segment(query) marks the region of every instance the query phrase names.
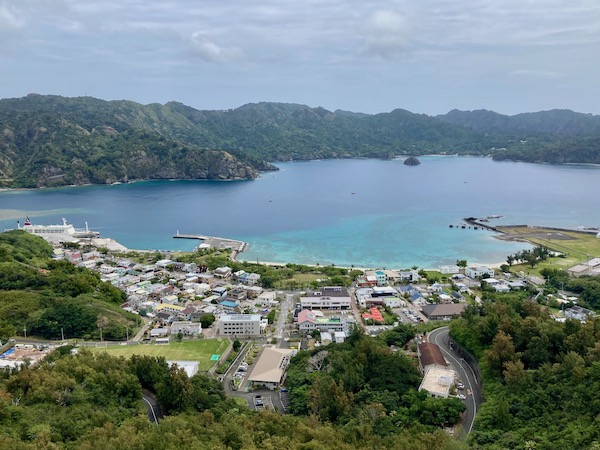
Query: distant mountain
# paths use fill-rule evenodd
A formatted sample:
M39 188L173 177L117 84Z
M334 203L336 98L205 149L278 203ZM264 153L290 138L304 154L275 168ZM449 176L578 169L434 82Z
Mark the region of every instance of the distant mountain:
M31 94L22 98L0 100L0 183L6 186L44 186L91 183L107 183L137 179L231 179L256 177L260 171L275 169L268 161L279 161L336 158L390 158L400 155L421 155L426 153L492 155L497 159L513 159L543 161L593 162L599 159L595 144L586 152L590 140L600 136L600 117L561 110L506 116L489 111L452 111L445 115L433 117L400 109L375 115L313 108L304 105L262 102L224 111L198 110L178 102L144 105L129 101L106 101L88 97L71 98ZM572 146L581 147L581 151L569 153Z
M554 109L554 110L531 113L525 113L509 116L496 113L492 111L485 110L465 111L453 110L446 114L437 116L440 120L456 125L464 126L479 132L499 134L525 133L546 133L575 136L600 135L600 116L575 112L568 110Z

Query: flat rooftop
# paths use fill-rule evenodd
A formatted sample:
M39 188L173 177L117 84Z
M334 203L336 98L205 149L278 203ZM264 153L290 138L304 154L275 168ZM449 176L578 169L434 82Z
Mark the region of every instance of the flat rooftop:
M447 398L449 394L449 387L453 384L455 377L455 372L452 370L433 367L427 368L427 370L419 388L419 390L426 390L432 395L440 397Z
M221 317L221 321L234 321L238 322L251 321L260 321L261 316L257 314L232 314L228 315L222 315Z

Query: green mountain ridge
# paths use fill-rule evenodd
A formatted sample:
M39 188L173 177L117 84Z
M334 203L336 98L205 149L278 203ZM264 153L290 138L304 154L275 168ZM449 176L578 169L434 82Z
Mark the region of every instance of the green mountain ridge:
M337 110L333 112L298 104L264 102L247 104L231 110L199 110L175 101L145 105L126 100L108 101L87 97L68 98L59 96L31 94L26 97L0 100L0 184L6 187L35 187L72 184L125 182L140 179L236 179L257 177L260 171L277 169L266 161L280 161L343 158L392 158L400 155L445 154L493 155L495 159L511 159L538 162L567 162L594 163L600 161L600 117L566 110L557 110L506 116L490 111L452 111L445 115L433 117L400 109L374 115Z

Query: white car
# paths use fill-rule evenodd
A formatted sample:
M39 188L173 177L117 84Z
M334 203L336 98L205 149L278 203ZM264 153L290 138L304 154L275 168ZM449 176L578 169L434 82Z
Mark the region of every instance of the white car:
M460 394L456 396L458 397L457 398L460 400L466 400L466 396L464 394Z

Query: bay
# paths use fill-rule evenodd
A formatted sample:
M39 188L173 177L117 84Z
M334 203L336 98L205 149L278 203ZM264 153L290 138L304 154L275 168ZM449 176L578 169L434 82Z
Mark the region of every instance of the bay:
M13 227L27 215L37 224L59 223L62 216L79 228L87 221L92 228L132 249L192 250L198 242L171 238L176 232L217 236L244 240L251 244L240 259L365 267L433 267L465 258L470 262L503 262L508 254L528 247L524 244L499 241L488 231L449 228L449 224L458 225L464 217L502 215L494 224L528 224L574 228L578 226L600 226L600 210L597 194L600 190L600 167L584 165L544 165L509 162L495 162L487 158L421 156L421 166L405 166L401 160L337 160L278 163L280 171L265 173L257 180L221 182L213 181L157 181L105 186L90 186L35 190L4 191L0 193L0 229Z

